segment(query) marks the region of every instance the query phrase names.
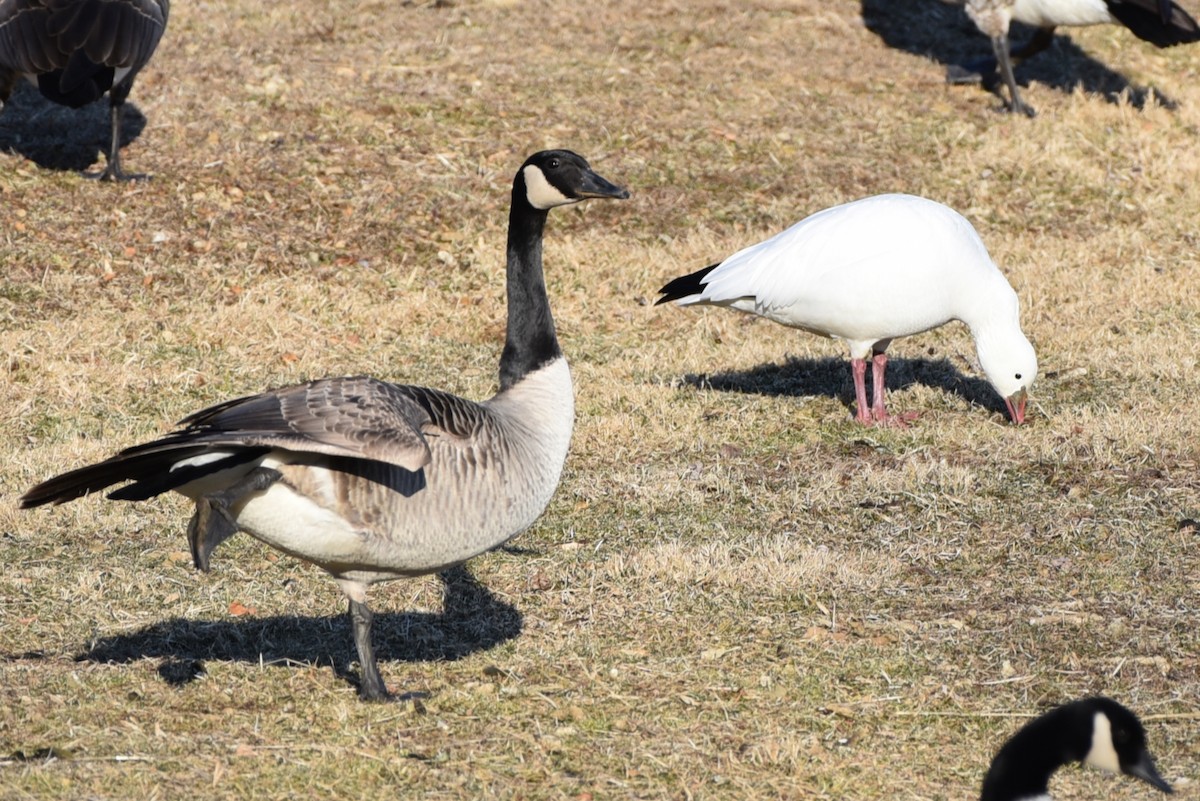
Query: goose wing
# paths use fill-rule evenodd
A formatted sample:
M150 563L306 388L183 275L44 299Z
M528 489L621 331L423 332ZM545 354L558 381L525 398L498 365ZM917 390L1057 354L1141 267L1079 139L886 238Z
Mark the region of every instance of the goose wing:
M254 460L274 449L378 461L416 471L428 464L432 456L426 435L436 436L447 430L436 423L429 409L449 405L450 396L421 388L398 386L367 377L324 379L229 401L204 409L180 421L181 428L161 438L125 449L107 460L58 475L30 489L21 498L22 508L68 501L124 481L134 482L115 491L110 497L121 500L142 500L181 486L201 477ZM423 393L437 399L430 407L422 403ZM449 416L449 423L459 423L458 417ZM472 404L455 399L463 408ZM453 427L446 433L457 434Z
M825 293L850 280L869 280L870 276L854 275L856 266L875 261L890 248L887 239L879 230L861 230L859 215L847 212L847 205L820 211L770 238L735 253L720 264L705 277L701 301L716 304L733 304L740 300L751 300L759 312L790 307L802 301L816 291Z
M259 446L380 461L416 471L430 462L430 450L424 434L437 427L429 411L410 394L412 389L363 376L323 379L222 403L193 414L181 421L183 429L174 436L193 443L201 441L211 446L228 445Z
M38 74L69 68L76 53L82 54L89 63L115 68L137 68L148 62L165 31L168 3L155 0L0 0L0 63L23 73Z

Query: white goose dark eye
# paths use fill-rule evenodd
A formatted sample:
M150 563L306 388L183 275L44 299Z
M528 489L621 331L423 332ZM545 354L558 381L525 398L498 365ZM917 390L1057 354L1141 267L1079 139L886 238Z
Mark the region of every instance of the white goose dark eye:
M1015 374L1015 379L1020 380L1022 377L1022 375L1018 373L1019 374Z

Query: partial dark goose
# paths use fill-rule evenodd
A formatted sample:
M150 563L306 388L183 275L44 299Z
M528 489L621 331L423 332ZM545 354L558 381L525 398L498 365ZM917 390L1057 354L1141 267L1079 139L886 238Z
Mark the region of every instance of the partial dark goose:
M1170 0L965 0L966 12L979 30L991 39L996 61L983 65L973 65L972 69L999 69L1010 96L1009 109L1033 117L1035 110L1021 99L1013 73L1013 61L1020 62L1050 47L1056 26L1087 26L1101 24L1121 24L1139 38L1160 48L1200 41L1200 25L1178 5ZM1010 55L1008 33L1012 20L1039 28L1034 39ZM951 70L951 81L960 77Z
M149 62L166 28L170 0L0 0L0 109L9 98L17 79L23 76L39 87L40 93L53 102L77 109L109 94L111 137L106 166L99 179L123 181L145 177L123 172L119 158L122 110L138 72Z
M544 510L559 482L573 427L573 389L568 367L556 337L542 269L542 236L549 208L593 198L628 198L628 193L595 173L582 156L558 149L531 155L513 181L507 252L507 336L500 362L500 392L482 404L425 387L392 384L368 377L330 378L226 402L189 416L173 434L128 449L107 460L46 480L23 495L22 507L65 502L128 480L108 498L140 501L174 489L197 503L187 532L196 566L207 571L212 550L238 529L329 572L347 595L361 668L360 694L370 700L387 697L371 644L367 587L376 582L440 571L497 546L529 527Z
M1060 767L1072 762L1082 762L1109 772L1121 773L1138 778L1167 793L1174 790L1160 775L1148 750L1145 730L1135 714L1114 700L1103 697L1090 697L1059 706L1024 726L1004 744L993 759L982 786L981 801L1050 801L1048 785L1051 777Z
M794 328L844 341L850 350L857 405L856 419L863 424L904 425L904 417L889 415L884 403L886 350L893 339L913 335L959 319L971 329L980 364L992 386L1004 398L1014 423L1024 422L1027 396L1037 374L1036 354L1020 327L1017 295L990 257L973 226L957 212L935 201L909 195L893 194L870 197L820 211L765 241L743 249L717 264L677 278L662 287L657 303L723 306L763 317ZM865 382L867 358L873 363L873 402L868 404Z

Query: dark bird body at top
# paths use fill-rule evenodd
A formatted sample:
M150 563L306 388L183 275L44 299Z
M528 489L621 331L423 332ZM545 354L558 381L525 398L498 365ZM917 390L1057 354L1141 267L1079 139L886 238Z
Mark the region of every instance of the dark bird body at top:
M51 101L75 109L109 95L111 138L105 170L97 176L102 180L126 180L144 177L122 171L119 158L122 109L138 73L149 62L166 28L170 0L0 0L0 109L8 99L21 76L36 84L40 93Z
M951 67L948 77L951 82L966 82L973 73L998 71L1010 94L1009 109L1033 117L1035 111L1021 99L1013 73L1013 65L1042 52L1051 45L1056 26L1086 26L1100 24L1119 24L1130 30L1135 36L1160 48L1200 41L1200 25L1172 0L964 0L966 12L979 30L991 39L995 57L964 67ZM1038 28L1033 40L1010 53L1008 33L1012 20Z

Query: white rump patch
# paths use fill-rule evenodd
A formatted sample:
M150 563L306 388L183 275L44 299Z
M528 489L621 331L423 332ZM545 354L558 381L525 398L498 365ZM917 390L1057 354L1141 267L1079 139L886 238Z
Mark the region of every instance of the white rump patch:
M1092 745L1084 760L1085 763L1104 770L1115 773L1120 773L1120 761L1112 740L1111 723L1107 716L1102 712L1098 712L1094 715Z
M523 171L526 187L527 199L534 208L541 210L547 210L551 208L576 202L576 199L569 198L549 182L540 168L532 164L525 167Z
M225 459L234 454L230 451L215 451L202 453L179 461L171 465L169 472L174 472L180 469L192 467L198 467Z

